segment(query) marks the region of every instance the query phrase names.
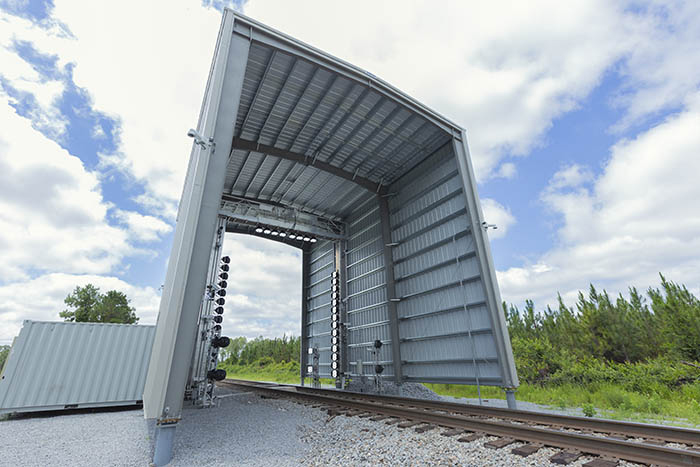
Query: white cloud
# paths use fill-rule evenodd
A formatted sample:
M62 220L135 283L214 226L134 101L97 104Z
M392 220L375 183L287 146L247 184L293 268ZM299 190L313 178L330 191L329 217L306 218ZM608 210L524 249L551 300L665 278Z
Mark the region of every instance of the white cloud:
M511 162L507 162L500 165L500 166L494 174L494 178L500 178L511 179L515 178L517 173L517 169L515 164Z
M30 121L16 115L7 102L7 97L0 92L0 120L3 130L0 134L0 258L0 282L27 279L31 271L58 271L70 273L106 273L116 267L127 254L135 253L124 230L110 226L106 220L108 205L102 198L98 177L85 169L81 161L31 127Z
M15 49L16 42L26 40L28 34L46 34L41 29L33 25L30 21L8 15L0 10L0 62L3 66L0 70L0 79L4 79L7 83L18 92L31 94L36 101L36 106L30 110L34 125L57 139L64 136L67 121L55 105L65 90L65 83L60 79L51 79L44 77L27 62L18 55ZM16 103L16 99L11 99L12 103ZM0 89L2 89L2 84L0 80Z
M0 345L6 345L10 344L21 328L23 319L38 320L60 321L59 312L67 308L63 302L66 296L72 292L76 286L83 286L90 283L100 288L103 293L109 290L116 290L125 293L135 308L140 324L155 324L160 298L156 290L150 287L136 287L117 278L94 275L77 275L57 273L40 276L33 279L0 286Z
M251 338L261 335L272 337L288 334L300 335L301 285L301 251L289 246L261 238L239 235L227 234L224 244L224 254L229 255L231 259L223 327L224 332L231 336L243 335Z
M126 225L133 239L140 242L153 242L158 240L163 235L172 231L172 226L155 217L141 214L133 211L126 211L119 209L115 209L115 216L120 222Z
M497 229L489 229L488 232L489 238L493 240L504 237L511 226L516 223L516 220L508 208L505 207L493 199L486 198L481 200L481 203L484 216L485 222L496 225Z
M554 303L557 290L570 302L575 300L577 290L586 289L589 282L616 292L625 292L628 285L644 287L659 285L659 271L674 281L684 283L697 292L700 276L700 212L696 206L700 197L700 130L700 95L687 100L692 103L689 108L634 138L618 142L611 150L611 156L601 175L593 179L590 171L578 166L572 166L557 173L543 195L543 202L562 218L557 245L531 265L511 268L498 274L504 299L518 303L530 297L542 306Z

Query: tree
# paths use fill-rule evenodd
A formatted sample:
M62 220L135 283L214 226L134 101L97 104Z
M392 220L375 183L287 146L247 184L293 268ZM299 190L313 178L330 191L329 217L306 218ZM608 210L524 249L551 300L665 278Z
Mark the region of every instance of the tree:
M2 371L5 363L9 354L10 348L10 346L4 345L0 345L0 374Z
M90 283L83 287L77 286L72 293L65 298L64 303L70 308L60 312L59 316L70 322L92 322L135 324L138 320L134 308L130 306L130 301L124 293L112 289L103 295L98 288Z

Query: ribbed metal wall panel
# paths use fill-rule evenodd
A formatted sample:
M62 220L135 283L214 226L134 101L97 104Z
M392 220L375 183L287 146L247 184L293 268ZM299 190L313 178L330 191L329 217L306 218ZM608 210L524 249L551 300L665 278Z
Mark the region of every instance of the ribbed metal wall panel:
M334 244L330 241L320 241L310 247L310 261L307 297L307 338L308 346L303 351L318 345L319 351L319 374L326 379L330 377L331 354L330 349L331 311L331 276L335 267Z
M393 249L394 270L397 296L400 300L397 307L401 340L400 346L404 378L415 381L447 381L467 383L496 384L501 381L498 354L493 336L493 326L485 301L485 292L467 210L466 200L452 145L445 145L410 173L393 184L390 191L395 194L389 199L392 234L392 241L398 244Z
M376 195L368 194L365 199L346 220L347 239L346 262L347 292L346 298L349 372L357 375L357 360L364 361L364 374L373 374L371 355L367 350L377 338L384 344L381 350L381 361L385 368L383 376L391 378L394 374L392 360L392 343L390 334L384 258L379 206Z
M94 407L132 404L142 399L144 387L156 326L89 323L44 322L25 320L21 332L13 344L0 384L0 413L51 410L79 407Z

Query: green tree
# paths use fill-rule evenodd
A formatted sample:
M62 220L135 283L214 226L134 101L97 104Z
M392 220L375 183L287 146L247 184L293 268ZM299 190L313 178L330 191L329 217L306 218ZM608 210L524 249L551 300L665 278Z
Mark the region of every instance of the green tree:
M90 283L83 287L77 286L72 293L65 298L64 302L69 308L59 313L59 316L70 322L93 322L112 323L135 324L139 319L135 313L135 309L130 305L130 301L124 293L112 289L103 295L98 288Z
M5 345L1 345L3 346L0 346L0 373L2 373L3 368L9 354L10 348L10 346Z

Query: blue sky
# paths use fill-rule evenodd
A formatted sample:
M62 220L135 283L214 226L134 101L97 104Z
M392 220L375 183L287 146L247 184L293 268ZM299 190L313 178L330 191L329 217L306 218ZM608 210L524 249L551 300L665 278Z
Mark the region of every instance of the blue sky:
M189 148L186 130L195 125L223 6L228 4L259 20L374 73L466 127L486 218L500 228L489 233L503 298L518 304L531 297L542 308L560 293L570 302L591 282L616 294L633 284L641 288L657 285L659 271L697 292L700 284L700 215L692 207L700 198L696 175L700 170L700 8L697 2L552 2L516 3L504 14L503 7L456 1L436 10L431 2L385 4L316 2L301 4L256 0L246 2L98 2L0 1L0 215L0 344L9 343L24 319L57 319L64 297L74 286L92 282L106 290L114 288L127 292L145 324L155 320ZM230 236L225 247L247 274L232 290L224 329L231 335L278 335L298 332L299 256L297 251L257 239ZM33 307L27 307L26 290L32 290Z

